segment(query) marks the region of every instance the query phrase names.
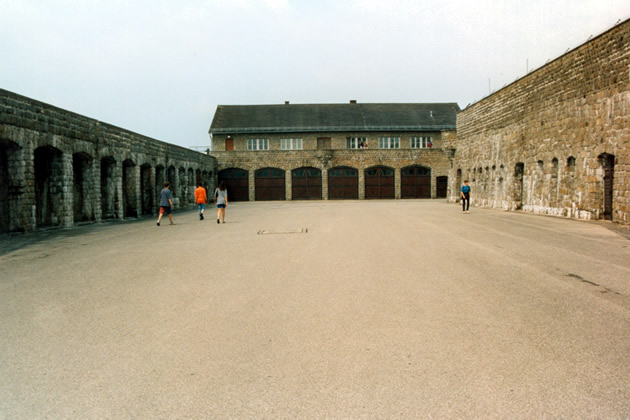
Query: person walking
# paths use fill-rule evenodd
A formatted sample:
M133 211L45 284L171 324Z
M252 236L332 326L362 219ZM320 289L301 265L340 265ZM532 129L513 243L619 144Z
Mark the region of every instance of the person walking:
M470 197L470 192L471 188L468 184L469 180L465 180L461 190L462 209L463 213L469 213Z
M175 224L172 217L173 202L172 197L172 193L170 190L170 186L169 182L165 182L163 188L160 193L160 199L159 206L160 206L158 219L157 222L158 227L164 214L167 214L171 225Z
M214 195L216 199L217 213L217 223L220 223L220 217L225 224L225 210L228 204L228 196L226 186L224 181L221 181L219 185L216 189Z
M194 193L195 195L195 201L198 207L199 217L200 220L204 220L204 215L205 207L207 202L207 198L206 189L203 187L201 182L197 182L197 187Z

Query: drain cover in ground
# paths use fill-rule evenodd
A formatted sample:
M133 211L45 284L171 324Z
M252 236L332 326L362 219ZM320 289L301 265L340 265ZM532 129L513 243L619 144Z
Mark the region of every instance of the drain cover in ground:
M303 233L307 233L309 229L305 228L299 228L301 229L285 230L260 230L256 233L259 235L270 234L288 234Z

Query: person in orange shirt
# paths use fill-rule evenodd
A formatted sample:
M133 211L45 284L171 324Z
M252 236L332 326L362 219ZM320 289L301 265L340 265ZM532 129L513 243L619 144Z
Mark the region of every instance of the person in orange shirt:
M199 216L200 220L204 219L205 206L207 202L207 195L206 190L199 181L195 190L195 201L198 207L199 211Z

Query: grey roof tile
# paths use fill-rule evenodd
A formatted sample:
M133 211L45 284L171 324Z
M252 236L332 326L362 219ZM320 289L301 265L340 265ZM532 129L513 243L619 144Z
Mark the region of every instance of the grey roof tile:
M456 103L411 103L373 104L350 103L346 104L293 104L271 105L218 105L209 133L217 134L303 132L340 131L435 131L455 129L456 114L461 110Z

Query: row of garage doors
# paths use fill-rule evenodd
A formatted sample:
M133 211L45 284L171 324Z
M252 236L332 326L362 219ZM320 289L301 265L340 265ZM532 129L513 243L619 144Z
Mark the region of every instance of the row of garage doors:
M339 167L328 170L328 199L359 199L359 173L357 169L349 167ZM285 185L285 171L277 168L263 168L255 171L255 201L286 200ZM322 199L322 170L311 167L303 167L291 171L292 183L292 200ZM365 199L395 199L395 182L394 169L382 166L365 169ZM412 166L401 169L401 198L431 198L431 172L429 168L418 166ZM249 179L247 171L237 168L230 168L218 172L219 182L223 181L227 184L229 201L249 201ZM446 198L447 177L443 176L436 179L437 183L436 197L441 198Z

